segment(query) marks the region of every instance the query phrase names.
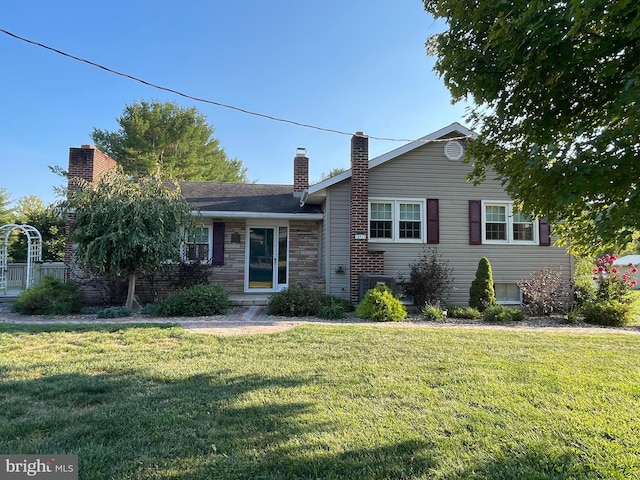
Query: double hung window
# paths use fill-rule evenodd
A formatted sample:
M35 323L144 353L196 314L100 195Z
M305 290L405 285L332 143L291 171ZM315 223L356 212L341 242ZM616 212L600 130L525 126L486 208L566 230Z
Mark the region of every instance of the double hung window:
M535 243L537 234L536 229L536 224L532 218L515 209L512 202L483 202L483 233L484 243Z
M209 262L210 256L210 236L209 234L210 230L208 226L194 227L188 234L185 249L185 259L189 261L200 262L204 263Z
M376 241L419 242L424 241L425 229L425 203L421 200L391 200L382 199L369 201L369 239Z

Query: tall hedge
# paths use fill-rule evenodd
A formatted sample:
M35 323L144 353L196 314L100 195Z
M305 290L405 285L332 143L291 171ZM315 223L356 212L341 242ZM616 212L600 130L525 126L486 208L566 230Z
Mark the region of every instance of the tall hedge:
M477 309L482 312L487 308L496 304L496 300L491 265L489 261L486 257L482 257L479 262L475 278L471 284L470 293L469 306Z

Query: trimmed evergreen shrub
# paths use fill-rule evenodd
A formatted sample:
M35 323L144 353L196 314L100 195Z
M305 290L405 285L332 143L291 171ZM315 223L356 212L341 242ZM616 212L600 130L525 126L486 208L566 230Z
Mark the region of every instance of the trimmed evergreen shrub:
M84 305L84 299L83 295L79 290L77 284L73 282L65 282L50 276L45 276L39 285L28 289L21 293L17 298L12 308L13 312L29 315L66 315L79 313Z
M376 287L366 292L363 300L356 308L356 315L361 318L379 321L401 321L406 318L407 314L405 307L392 293L390 289L385 285L377 285Z
M183 316L187 317L219 315L226 314L230 310L231 304L228 295L224 289L217 285L195 285L193 287L181 290L171 295L164 300L158 303L156 313L160 316Z
M481 312L482 312L489 307L496 304L496 300L493 281L491 264L486 257L482 257L479 262L475 278L472 283L470 289L470 293L469 306L475 308Z

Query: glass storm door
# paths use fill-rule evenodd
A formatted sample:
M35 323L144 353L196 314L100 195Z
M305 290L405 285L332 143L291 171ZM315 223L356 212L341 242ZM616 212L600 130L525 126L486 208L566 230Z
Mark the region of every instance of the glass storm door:
M250 227L248 235L248 247L246 271L247 282L246 286L248 291L278 291L287 286L288 270L288 227Z

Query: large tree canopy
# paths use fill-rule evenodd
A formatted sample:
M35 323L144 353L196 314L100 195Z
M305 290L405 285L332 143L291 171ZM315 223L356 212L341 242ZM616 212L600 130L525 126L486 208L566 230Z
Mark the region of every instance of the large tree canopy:
M640 196L638 190L640 172L640 2L625 0L539 1L519 0L424 0L425 9L436 18L447 20L448 30L428 38L428 51L437 56L435 69L442 77L455 101L466 99L475 102L469 117L480 137L470 145L467 158L474 163L473 179L482 181L488 168L495 171L512 197L522 203L524 209L536 215L547 215L556 220L556 231L579 251L605 246L623 246L640 226Z
M133 304L136 276L157 271L168 260L177 258L183 236L183 227L190 217L190 208L176 186L168 189L158 176L141 177L134 181L119 168L109 171L95 184L81 182L81 189L73 192L68 206L76 213L70 237L75 244L74 260L88 272L113 277L128 276L129 288L126 305L130 309Z
M194 108L183 108L172 102L161 103L156 101L150 102L142 101L127 106L118 121L120 128L115 132L94 129L91 137L97 147L119 162L125 172L135 175L148 175L159 168L163 175L177 180L228 182L247 182L246 169L238 159L229 159L220 144L219 140L214 137L214 128L206 123L206 118Z

